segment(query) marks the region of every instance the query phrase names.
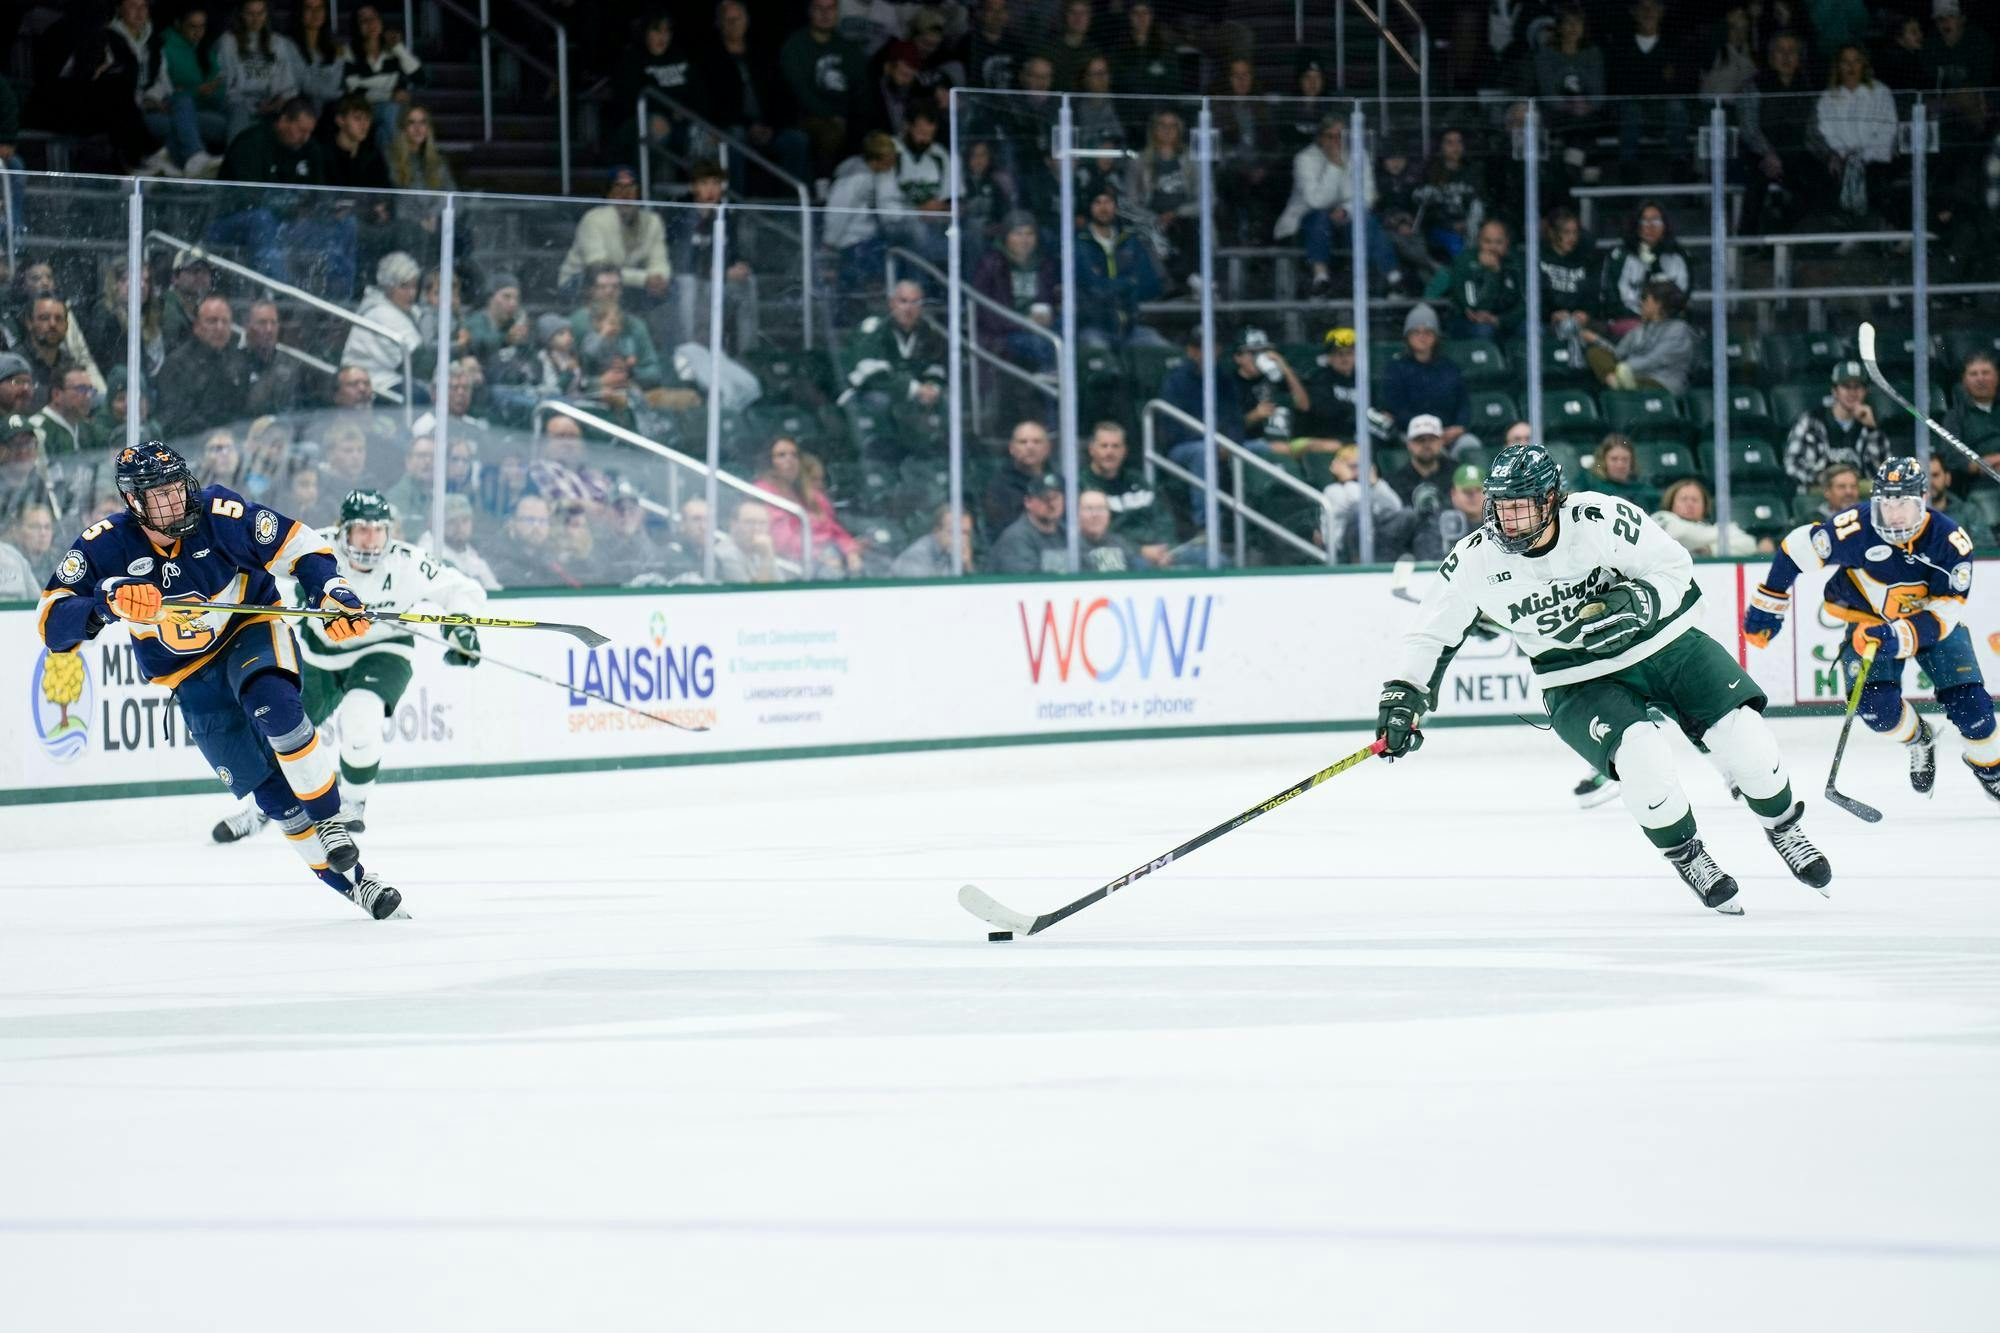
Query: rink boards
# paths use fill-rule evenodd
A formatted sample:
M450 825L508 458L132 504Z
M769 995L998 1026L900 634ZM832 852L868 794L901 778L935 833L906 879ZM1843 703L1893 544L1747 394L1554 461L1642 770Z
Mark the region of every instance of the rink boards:
M593 650L557 634L489 630L482 643L490 654L573 685L557 688L487 665L471 670L444 667L440 648L419 643L414 681L390 720L385 778L407 780L1066 740L1307 730L1372 723L1380 681L1397 673L1398 643L1432 574L1400 581L1387 571L1309 571L1212 576L1175 575L727 590L685 589L496 598L496 614L587 623L612 640ZM72 659L51 661L39 643L32 609L0 610L0 804L220 788L188 736L165 690L138 679L126 634L112 626ZM1844 629L1809 609L1766 651L1745 647L1738 632L1744 593L1765 564L1698 564L1701 624L1738 654L1779 707L1834 703L1840 694L1833 663ZM1441 691L1438 719L1510 721L1542 712L1525 657L1508 641L1472 640L1454 661ZM1990 688L2000 676L2000 564L1982 559L1966 614ZM686 732L592 698L592 694L713 729ZM1816 608L1822 575L1801 577L1794 606ZM1929 692L1913 666L1906 684L1915 698Z

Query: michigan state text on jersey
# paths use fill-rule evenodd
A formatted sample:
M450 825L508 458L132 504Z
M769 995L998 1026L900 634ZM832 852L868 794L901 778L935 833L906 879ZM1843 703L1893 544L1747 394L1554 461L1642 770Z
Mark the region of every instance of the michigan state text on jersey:
M1974 543L1952 518L1927 504L1927 471L1915 457L1904 456L1879 465L1869 501L1791 531L1762 583L1749 598L1743 628L1747 640L1763 648L1780 632L1801 570L1829 569L1822 602L1827 616L1853 626L1839 656L1850 689L1867 656L1871 658L1858 712L1869 728L1907 746L1912 787L1929 795L1935 780L1935 739L1932 729L1902 695L1906 663L1913 658L1934 683L1937 702L1963 739L1963 760L1989 797L2000 803L2000 736L1970 633L1962 622L1972 582Z
M1697 627L1692 612L1699 599L1690 554L1630 502L1592 491L1564 495L1560 465L1538 444L1504 448L1488 473L1485 524L1455 544L1426 593L1415 625L1405 638L1401 676L1383 685L1377 731L1392 759L1422 746L1421 716L1434 706L1446 666L1483 616L1518 641L1529 659L1557 734L1599 771L1620 781L1619 794L1644 832L1707 907L1738 915L1737 885L1705 852L1667 741L1648 709L1672 719L1742 793L1794 877L1825 893L1831 867L1802 832L1803 802L1796 802L1775 739L1761 714L1766 696L1723 647Z
M126 621L140 666L154 683L171 688L191 736L224 784L239 797L252 794L317 876L380 919L398 910L400 894L363 869L351 834L329 822L341 802L335 760L319 743L301 702L297 643L279 618L200 610L205 601L278 607L276 573L295 576L317 606L342 613L335 633L355 633L366 625L365 609L317 535L281 513L219 486L201 488L181 455L155 441L121 451L116 474L126 509L89 526L60 560L41 601L37 622L49 652L70 652L114 620Z

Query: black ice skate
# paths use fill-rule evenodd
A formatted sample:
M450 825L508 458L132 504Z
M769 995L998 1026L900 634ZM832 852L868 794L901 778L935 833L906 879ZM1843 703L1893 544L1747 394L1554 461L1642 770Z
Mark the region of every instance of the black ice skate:
M356 881L348 896L374 919L407 918L408 914L401 911L402 898L399 890L382 882L379 878L363 869L357 872Z
M1580 781L1572 791L1581 808L1591 809L1617 798L1620 784L1603 774L1593 772Z
M217 822L212 831L214 842L221 844L228 844L251 836L261 831L269 823L268 816L252 804Z
M1766 829L1766 836L1796 879L1826 896L1830 896L1831 867L1827 859L1804 834L1800 825L1803 813L1803 802L1799 802L1780 824Z
M1665 855L1683 881L1706 907L1724 915L1743 915L1743 907L1734 901L1738 892L1737 882L1722 870L1706 852L1699 837L1694 837L1676 847L1665 851Z
M346 827L335 819L320 821L317 826L319 839L329 866L336 872L345 875L356 867L359 857L358 847Z
M1995 801L2000 803L2000 765L1985 767L1975 764L1969 757L1963 760L1981 785L1987 796Z
M365 817L366 797L344 799L339 811L331 820L340 824L351 834L358 834L366 831Z
M1935 733L1920 715L1918 733L1906 744L1908 751L1910 784L1918 794L1932 796L1936 773L1936 756Z

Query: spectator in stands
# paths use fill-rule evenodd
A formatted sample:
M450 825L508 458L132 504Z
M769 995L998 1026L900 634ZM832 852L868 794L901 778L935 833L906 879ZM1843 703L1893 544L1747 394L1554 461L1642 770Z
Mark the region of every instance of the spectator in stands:
M249 498L263 500L273 496L288 466L293 440L293 431L289 423L273 415L255 417L246 431L242 447L242 466L238 488Z
M1428 565L1444 560L1458 541L1483 524L1485 516L1484 470L1474 463L1440 470L1441 489L1422 487L1406 515L1392 515L1382 523L1375 554L1377 561L1408 556Z
M200 304L214 288L215 270L201 249L188 248L177 251L172 264L171 284L163 304L162 323L167 348L170 353L191 334Z
M1685 301L1680 288L1668 280L1656 279L1646 284L1641 296L1641 319L1615 345L1592 329L1579 329L1576 335L1585 348L1585 358L1592 371L1608 389L1662 388L1676 395L1684 393L1697 345L1692 328L1679 317Z
M380 480L375 474L377 464L388 460L371 460L368 436L359 424L350 420L334 421L325 431L323 444L324 456L321 465L321 493L328 497L343 497L353 489L376 486Z
M601 582L627 586L643 576L658 576L663 570L666 558L648 530L648 516L639 493L630 483L620 482L613 491L601 539L593 542L596 572Z
M1483 187L1480 170L1469 157L1464 132L1456 127L1445 127L1439 132L1436 150L1424 167L1414 198L1422 217L1425 237L1434 255L1446 263L1456 258L1475 234L1484 216Z
M883 417L883 429L861 442L864 455L892 464L910 456L939 457L946 425L944 400L949 354L943 335L923 319L924 290L916 282L901 281L890 291L888 317L874 316L863 322L849 349L854 365L848 376L848 389Z
M1008 463L991 474L982 504L982 515L987 533L996 536L1021 516L1023 499L1047 471L1052 446L1048 432L1040 422L1031 419L1018 422L1011 433L1008 444Z
M1640 320L1642 295L1648 283L1662 279L1679 288L1684 299L1692 290L1691 271L1687 256L1670 229L1663 208L1656 201L1646 200L1635 210L1623 240L1606 255L1598 284L1609 315L1611 335L1621 336Z
M32 601L39 596L47 577L39 573L19 550L5 540L0 540L0 601Z
M1008 0L981 0L973 17L963 48L968 86L974 89L1007 89L1015 86L1020 65L1029 47L1010 18Z
M122 256L106 267L99 299L76 313L73 322L78 325L97 365L104 373L125 363L128 343L127 326L129 291L127 284L128 264ZM142 267L141 318L141 359L148 373L156 373L165 353L160 302L152 290L150 270Z
M540 348L537 357L540 378L536 381L536 397L572 399L582 396L588 389L588 378L578 354L579 339L568 321L560 315L544 314L536 322L536 338Z
M441 556L459 570L478 581L487 591L499 591L502 586L491 566L473 546L474 512L469 498L463 494L451 493L444 498L444 536L439 541L427 527L416 543L423 549ZM427 521L427 512L407 515L405 521L412 528Z
M1360 558L1357 512L1364 494L1360 479L1360 451L1357 445L1347 444L1336 449L1329 461L1330 482L1322 489L1329 502L1328 529L1320 534L1322 543L1330 546L1344 563L1356 563ZM1380 476L1379 468L1371 467L1367 494L1376 536L1376 557L1401 541L1403 528L1407 525L1402 497Z
M727 134L742 139L792 177L811 181L810 144L805 134L796 127L792 96L766 51L750 40L750 12L743 0L723 0L716 8L716 33L701 62L708 118ZM739 196L751 194L751 163L743 154L731 156L732 187Z
M1318 52L1302 49L1295 56L1295 85L1292 95L1276 106L1273 113L1278 121L1277 129L1278 147L1281 152L1293 155L1316 144L1321 123L1330 115L1340 115L1326 95L1329 87L1327 62Z
M1891 455L1889 442L1867 400L1869 388L1860 362L1851 360L1838 362L1831 370L1831 401L1803 411L1791 427L1785 450L1784 467L1799 487L1809 485L1827 465L1840 461L1852 464L1868 476Z
M359 93L346 93L334 104L321 133L325 155L326 184L347 188L377 192L392 188L387 165L373 133L375 112L366 97ZM388 221L388 200L378 197L356 201L358 213L378 225Z
M1657 488L1647 485L1638 473L1636 452L1631 441L1624 435L1614 432L1604 436L1594 450L1579 488L1593 490L1627 500L1644 510L1652 507L1658 496Z
M745 498L737 504L727 532L717 537L715 566L718 579L726 583L762 584L791 581L797 577L797 566L787 568L777 555L771 532L771 509L761 502Z
M1990 34L1966 23L1960 0L1934 0L1932 11L1935 30L1925 41L1922 54L1923 78L1921 87L1946 91L1985 89L1993 86L1995 65L1993 41ZM1992 21L1992 10L1987 10L1988 22Z
M1553 33L1547 44L1536 49L1533 56L1534 88L1552 142L1565 154L1587 154L1603 123L1606 83L1603 51L1589 35L1586 13L1580 0L1564 0L1557 8Z
M1086 347L1168 347L1169 341L1141 318L1140 305L1161 295L1161 278L1151 249L1140 236L1119 226L1118 197L1108 181L1094 188L1087 202L1087 219L1075 243L1077 297L1076 320L1079 343ZM1017 211L1014 220L1028 215Z
M369 373L363 366L347 364L337 370L330 411L317 418L306 430L307 436L323 438L332 424L343 421L351 422L364 432L372 447L386 455L401 444L401 428L397 422L375 410L374 387Z
M1956 400L1941 421L1945 428L1981 456L1989 467L2000 468L2000 364L1991 352L1977 351L1968 356L1963 366ZM1953 489L1962 496L1977 488L1992 489L1995 484L1970 463L1954 453L1946 455L1955 473Z
M1296 416L1311 411L1310 395L1284 356L1261 329L1250 327L1241 330L1232 349L1235 374L1232 386L1240 423L1238 442L1263 454L1273 448L1286 448L1297 433L1294 428Z
M992 544L987 561L990 572L1006 574L1064 573L1068 568L1067 541L1063 523L1064 493L1063 480L1051 471L1026 481L1019 516L1002 530Z
M1112 511L1106 494L1094 488L1079 491L1077 514L1081 571L1092 573L1111 573L1134 572L1151 567L1150 563L1132 542L1114 529Z
M838 289L852 300L881 273L887 243L879 212L901 207L901 196L894 177L899 155L894 139L880 132L867 135L860 154L842 161L835 172L824 217L821 243L838 257ZM836 318L842 318L846 312L836 310Z
M1585 235L1575 211L1561 205L1548 213L1542 225L1542 244L1539 255L1542 315L1559 337L1590 326L1599 306L1599 264L1592 241Z
M126 366L117 366L108 373L106 394L93 420L105 438L114 444L125 441L127 429L127 390L128 370ZM166 435L155 418L158 398L158 376L142 377L140 391L141 398L139 440L160 439ZM0 355L0 406L4 406L8 396L5 374L6 355Z
M471 353L483 363L491 363L504 347L524 345L533 333L532 325L521 308L521 281L514 273L494 272L487 283L487 298L484 306L463 317Z
M1404 465L1384 478L1406 506L1421 516L1428 508L1420 502L1421 492L1432 492L1431 513L1445 502L1451 479L1451 472L1443 423L1434 415L1425 414L1413 418L1408 424L1405 436L1407 455Z
M1871 57L1877 79L1890 88L1916 89L1926 87L1922 58L1926 37L1925 24L1914 13L1890 17L1887 31L1874 43Z
M1183 92L1190 86L1185 75L1183 56L1172 39L1157 23L1156 6L1146 0L1135 0L1124 7L1124 31L1108 43L1114 59L1113 74L1114 84L1123 95L1166 97Z
M231 303L221 296L209 296L200 303L191 337L168 355L158 378L161 395L160 421L171 438L185 439L210 426L237 420L245 415L249 383L249 361L233 342Z
M292 460L276 505L285 513L312 527L323 526L337 518L339 501L321 494L319 468L309 455L299 455Z
M812 148L812 170L816 176L829 176L847 154L854 121L865 84L867 60L861 48L838 31L838 0L809 0L806 25L793 33L780 48L779 65L786 86L798 102L798 128L805 134Z
M1751 13L1751 0L1729 0L1699 72L1698 89L1704 96L1734 96L1752 88L1759 72L1757 43Z
M160 109L147 111L148 128L166 140L183 173L192 176L213 176L222 164L218 152L226 145L229 124L224 79L212 46L204 41L208 25L206 8L198 4L183 11L159 43L160 77L146 92L148 101Z
M807 577L820 578L858 577L862 571L862 546L835 518L833 506L823 486L823 469L816 458L804 453L796 439L780 435L768 445L764 464L754 482L757 488L803 508L810 517L814 566ZM776 555L803 568L803 538L799 519L773 506L769 527Z
M1907 204L1896 197L1891 180L1898 116L1892 91L1875 80L1866 48L1853 43L1840 47L1830 65L1828 87L1817 103L1814 122L1824 171L1832 183L1832 196L1844 225L1877 228L1906 214Z
M244 316L242 342L247 374L246 412L257 416L290 414L300 409L305 401L301 362L279 351L280 315L276 302L259 299L250 305Z
M1774 550L1774 544L1768 539L1756 539L1732 521L1725 534L1713 521L1712 498L1705 484L1694 478L1684 478L1667 485L1653 518L1672 538L1697 556L1743 556Z
M1407 314L1403 329L1406 350L1386 367L1382 405L1395 425L1406 428L1419 416L1433 416L1441 422L1445 449L1454 451L1462 442L1473 447L1480 442L1466 431L1470 416L1470 395L1460 368L1439 352L1439 320L1430 305L1420 303Z
M403 532L413 532L428 521L432 499L436 457L434 436L428 432L415 434L404 451L402 476L384 490L384 494L401 519Z
M959 221L967 264L975 264L988 248L1000 242L1005 217L1014 210L1012 184L999 169L993 143L986 139L975 139L966 146L959 186Z
M640 22L639 41L625 49L611 80L612 123L622 126L612 141L635 154L642 151L656 154L655 181L669 179L669 173L661 169L674 157L686 157L692 125L681 113L706 110L695 54L690 43L676 42L673 15L661 9L645 16ZM638 137L638 100L642 92L649 93L644 113L646 129L643 146Z
M227 142L231 142L258 119L274 119L286 102L301 93L297 75L304 58L289 38L271 31L268 0L243 0L216 45L216 54L224 82L227 105Z
M300 0L289 36L297 54L294 79L299 95L305 96L316 109L339 97L344 88L346 52L334 33L329 17L328 0Z
M25 358L14 352L0 352L0 417L28 414L30 402L34 394L32 370Z
M66 304L57 296L45 295L33 300L26 328L27 338L19 349L29 362L34 385L33 405L40 407L61 373L73 366L84 369L94 386L103 384L103 379L80 338L73 338ZM81 359L74 354L81 348Z
M1525 321L1525 279L1517 259L1511 255L1511 237L1506 223L1492 217L1480 225L1475 246L1460 253L1451 266L1434 276L1425 293L1425 300L1442 304L1451 312L1453 336L1461 338L1491 340L1514 337Z
M1358 443L1356 411L1356 373L1357 357L1356 334L1354 328L1341 326L1329 330L1322 340L1323 350L1305 377L1304 384L1311 403L1311 409L1300 414L1298 425L1304 436L1336 446Z
M386 28L376 5L363 4L354 11L354 38L346 50L342 89L349 93L362 93L373 110L375 131L381 144L388 144L398 131L400 114L412 99L412 91L423 69L420 60L405 46L402 33Z
M1968 540L1976 547L1986 547L1992 545L1993 535L1980 511L1975 507L1965 504L1952 488L1953 477L1940 452L1933 452L1928 459L1928 504L1934 509L1949 516L1964 529Z
M1835 463L1821 470L1817 482L1816 494L1820 497L1808 516L1811 520L1826 521L1860 503L1862 478L1858 469L1849 463Z
M53 573L65 549L54 544L55 528L54 513L46 503L29 503L20 510L8 535L13 547L34 571L38 581L46 581Z
M937 506L929 532L918 538L897 555L890 567L891 576L902 578L941 578L951 576L951 507L947 504ZM961 568L966 573L975 572L972 541L973 515L962 511L959 538Z
M580 585L559 568L551 543L552 507L547 499L537 494L523 494L514 501L504 531L505 539L492 547L489 562L493 575L505 588L542 588Z
M1172 286L1177 290L1196 281L1198 228L1195 171L1185 143L1184 123L1177 112L1164 109L1153 112L1144 148L1127 164L1119 193L1127 216L1138 217Z
M413 257L399 251L385 255L377 265L374 284L364 294L358 314L389 330L387 335L356 325L348 335L341 358L342 365L358 366L368 373L370 384L396 392L403 383L405 351L414 353L424 345L414 316L421 271Z
M353 289L357 249L357 222L326 196L272 193L263 192L245 206L210 223L206 237L212 243L239 245L249 250L251 265L263 273L285 277L343 300ZM329 183L333 166L329 148L313 135L318 120L306 98L294 97L282 108L275 122L255 122L232 142L222 170L223 179L263 185L316 185ZM185 290L177 257L174 294L184 306L195 289ZM168 301L166 328L170 342L174 340L174 301ZM195 256L202 271L192 279L214 281L208 265Z
M549 551L550 561L562 580L574 587L590 586L604 582L597 553L591 510L579 502L565 501L554 506Z
M1087 444L1087 469L1082 479L1092 492L1105 495L1113 531L1131 543L1151 566L1164 567L1177 562L1198 563L1199 552L1190 547L1175 551L1172 519L1153 484L1146 479L1143 469L1131 464L1125 428L1115 420L1098 421ZM1084 505L1079 499L1080 526L1088 537L1088 525L1083 523Z
M1273 179L1272 167L1280 149L1271 109L1256 86L1255 65L1248 57L1229 60L1220 83L1211 90L1213 122L1217 133L1218 160L1214 171L1216 196L1225 243L1241 245L1256 244L1269 230L1275 217L1271 199Z
M17 413L8 416L0 427L0 532L4 532L28 505L47 501L51 490L45 465L41 455L41 442L29 418Z
M1313 300L1329 300L1337 288L1331 273L1332 254L1337 239L1343 243L1351 233L1350 212L1355 205L1355 177L1358 173L1370 267L1393 288L1400 288L1402 276L1389 236L1373 210L1377 199L1372 166L1365 154L1356 154L1358 165L1351 161L1344 120L1332 115L1321 121L1317 143L1299 151L1292 162L1292 193L1272 232L1279 241L1300 235L1312 272L1310 295Z
M863 134L880 132L897 138L902 134L909 111L923 100L916 82L921 56L913 44L898 40L883 47L879 58L873 66L858 107L858 125Z
M684 386L659 354L646 324L628 316L622 308L622 288L615 272L608 265L594 268L589 302L570 317L578 356L587 377L588 391L623 425L635 424L629 415L635 408L635 398L656 411L688 410L700 404L699 396Z
M635 301L658 303L667 296L672 272L667 257L664 226L656 212L638 207L638 179L632 167L620 165L611 169L606 204L587 210L579 221L572 244L558 269L557 282L567 291L573 290L592 265L612 265Z
M1050 91L1052 80L1051 66L1045 55L1033 54L1021 61L1018 77L1019 95L1007 97L990 110L976 104L975 109L982 113L974 122L981 125L990 117L990 132L1001 142L1001 166L1009 174L1019 206L1033 212L1046 230L1063 224L1059 216L1060 183L1047 128L1059 115L1058 99Z
M147 125L140 108L140 92L154 81L158 72L151 47L152 31L148 0L120 0L113 20L88 34L60 69L51 103L52 115L79 134L104 133L120 166L141 175L160 175L179 170L168 150Z
M389 142L384 158L389 182L398 189L450 192L458 188L450 162L439 148L435 135L432 115L427 107L411 104L403 113L398 133ZM434 234L437 224L433 213L423 225Z
M892 219L885 225L890 239L940 266L947 262L949 243L944 223L949 217L949 192L953 169L951 155L937 142L938 114L932 106L919 103L911 108L897 143L896 184L903 208L927 215L930 220L903 218Z
M1126 131L1119 104L1111 95L1113 89L1110 59L1099 52L1093 55L1083 70L1081 94L1071 102L1077 143L1084 149L1092 151L1117 151L1126 148Z
M1060 13L1060 23L1050 42L1042 48L1041 53L1050 62L1054 88L1060 92L1073 92L1081 90L1083 71L1097 50L1091 38L1095 17L1092 0L1065 0Z
M1681 98L1693 88L1693 61L1687 56L1681 31L1666 32L1663 0L1635 0L1628 10L1631 26L1609 42L1606 60L1608 83L1619 91L1619 163L1630 172L1638 164L1642 136L1656 135L1665 139L1664 157L1674 162L1684 159L1690 117Z
M1039 227L1031 214L1019 209L1007 216L1001 246L982 255L972 273L973 288L995 304L1044 329L1052 329L1056 321L1059 295L1055 260L1041 247ZM980 342L1011 363L1036 373L1052 373L1056 367L1055 347L1050 340L1009 321L984 306L974 306ZM1079 259L1084 257L1083 247L1078 247Z
M88 372L70 362L53 381L47 402L33 419L45 453L52 457L71 455L95 456L112 443L92 417L97 391Z
M1736 102L1744 151L1751 162L1743 202L1742 226L1746 235L1788 230L1826 195L1827 172L1815 159L1810 147L1816 137L1816 102L1806 94L1814 91L1803 70L1804 41L1795 31L1779 30L1768 41L1767 66L1757 77L1749 95Z
M243 452L239 446L234 431L225 426L210 431L205 435L196 469L205 484L217 484L240 490L243 464Z

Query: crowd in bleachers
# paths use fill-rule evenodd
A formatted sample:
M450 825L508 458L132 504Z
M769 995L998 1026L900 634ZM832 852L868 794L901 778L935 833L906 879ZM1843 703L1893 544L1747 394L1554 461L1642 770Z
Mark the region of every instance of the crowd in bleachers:
M1252 534L1251 561L1358 557L1356 511L1367 504L1378 558L1432 558L1477 517L1484 460L1525 421L1528 284L1540 288L1544 435L1575 479L1642 500L1695 550L1752 550L1820 503L1843 464L1867 471L1908 433L1876 417L1847 345L1837 334L1741 332L1718 350L1688 311L1707 269L1676 232L1706 226L1663 191L1590 234L1576 192L1598 184L1669 186L1706 178L1694 135L1708 96L1728 96L1742 233L1909 228L1908 93L1923 92L1940 135L1926 207L1933 281L2000 279L2000 156L1990 20L1947 0L1897 5L1529 1L1497 8L1448 71L1480 100L1438 100L1426 143L1400 113L1353 145L1329 64L1317 51L1256 52L1244 27L1200 3L806 1L795 12L724 0L710 12L567 8L603 86L604 200L564 211L556 242L499 209L457 211L453 340L436 404L442 199L461 174L424 101L427 64L381 6L343 7L336 33L324 0L74 5L36 40L27 122L99 142L124 171L261 187L186 196L166 213L181 244L148 247L137 367L129 364L124 247L80 255L30 243L14 263L0 337L26 370L0 381L0 419L13 419L0 486L14 549L36 552L42 512L64 529L114 501L104 463L134 391L149 429L192 450L208 476L325 522L354 484L389 489L411 537L430 525L436 415L450 438L442 544L497 587L696 577L712 547L726 578L834 578L948 570L954 544L975 571L1059 567L1067 548L1054 403L1064 302L1074 300L1086 491L1075 518L1091 569L1199 561L1205 448L1182 419L1160 418L1158 475L1137 457L1143 406L1156 398L1197 419L1211 380L1223 433L1259 458L1239 498L1282 528ZM1944 302L1932 323L1933 405L1979 448L1995 453L1992 298ZM725 356L707 354L716 202L785 193L749 155L703 156L734 141L813 190L817 347L802 347L796 228L734 214L722 260ZM1205 371L1198 334L1196 93L1216 98L1215 240L1250 276L1220 295L1228 329ZM721 400L724 464L763 491L709 516L691 478L548 406L551 402L700 455L711 394ZM976 412L949 399L940 283L952 190L958 191ZM1514 134L1531 97L1546 129L1538 274L1523 265L1524 182ZM1358 422L1348 275L1357 238L1377 305L1369 419ZM1715 530L1710 362L1728 361L1732 529ZM1939 496L1985 541L2000 522L1995 488L1946 457ZM965 429L969 534L949 530L946 443L954 409ZM1876 280L1867 248L1828 256L1825 285ZM0 85L0 165L18 162L21 101ZM62 209L23 201L17 233L61 234ZM1069 93L1079 156L1054 158L1049 132ZM1909 377L1913 347L1890 336L1890 373ZM1059 216L1063 171L1075 172L1076 218ZM1371 439L1378 475L1358 476L1361 436ZM1074 227L1074 282L1056 259Z

